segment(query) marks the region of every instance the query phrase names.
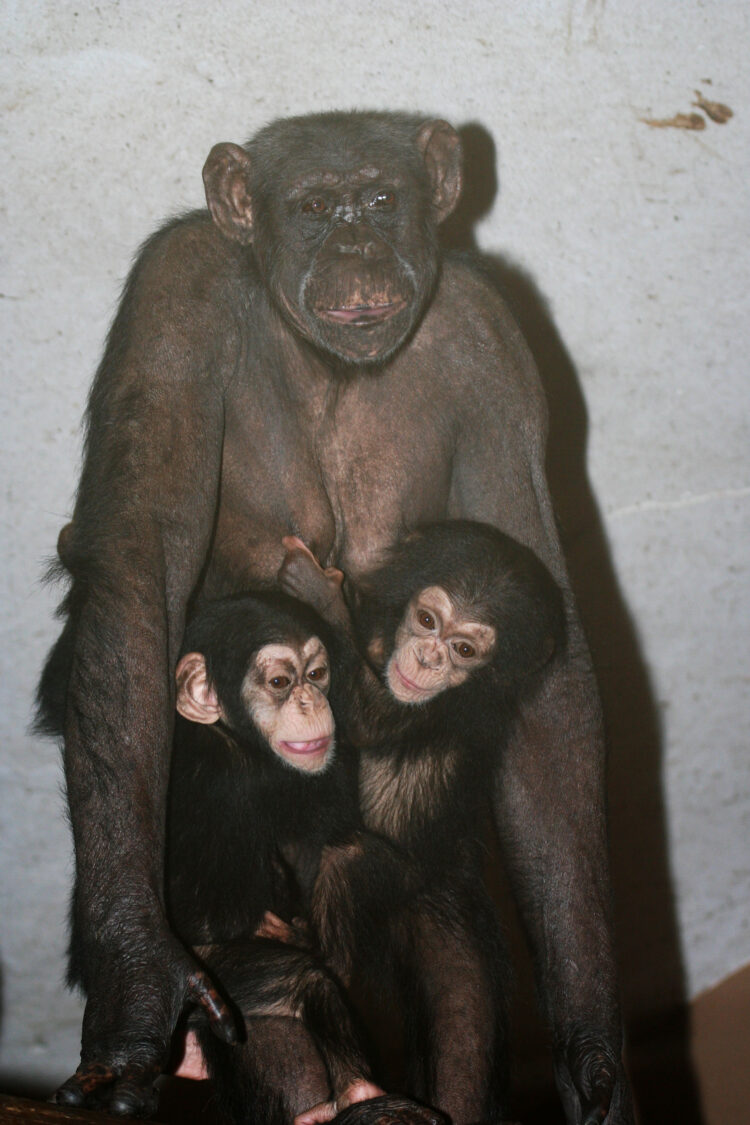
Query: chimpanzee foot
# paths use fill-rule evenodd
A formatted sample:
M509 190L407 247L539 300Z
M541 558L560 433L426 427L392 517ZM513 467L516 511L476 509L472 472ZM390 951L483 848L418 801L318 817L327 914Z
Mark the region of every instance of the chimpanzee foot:
M449 1120L442 1112L422 1105L407 1098L385 1094L378 1097L356 1102L346 1108L334 1118L334 1125L449 1125Z
M127 1066L120 1070L98 1063L80 1066L75 1073L54 1093L53 1100L62 1105L93 1108L106 1106L107 1111L114 1115L146 1117L154 1113L157 1107L158 1097L154 1089L154 1084L161 1070L159 1066L145 1067Z

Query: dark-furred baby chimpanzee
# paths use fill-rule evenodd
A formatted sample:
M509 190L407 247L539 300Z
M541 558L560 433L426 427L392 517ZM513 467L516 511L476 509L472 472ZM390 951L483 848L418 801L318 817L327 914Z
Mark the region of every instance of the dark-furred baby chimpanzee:
M532 359L511 314L484 275L463 258L439 253L438 227L458 203L461 186L460 138L447 122L402 114L330 113L276 122L245 145L217 144L203 168L208 207L169 223L146 243L130 275L89 400L84 464L71 527L60 544L72 579L62 637L51 655L40 687L45 726L64 732L66 781L76 855L73 976L87 991L80 1067L57 1097L131 1113L149 1103L153 1072L165 1063L173 1030L186 1005L212 1010L217 1034L232 1037L233 1019L166 918L163 882L166 798L172 733L174 674L189 604L273 583L284 558L283 536L298 536L324 565L340 567L355 583L408 528L449 517L486 521L533 549L565 592L567 644L529 700L486 779L513 889L534 956L539 996L552 1032L557 1081L568 1119L629 1125L633 1117L621 1056L621 1032L611 931L602 727L595 681L567 579L545 475L546 407ZM422 981L432 1001L434 1054L440 1105L461 1125L487 1118L493 1104L488 1049L496 1027L483 984L488 959L471 932L443 941L439 918L428 912L422 920ZM326 1098L327 1081L316 1047L300 1020L294 1072L280 1063L278 1030L272 1018L255 1031L256 1058L291 1113ZM364 783L363 804L385 804L401 782L374 769Z
M199 955L224 993L238 1009L248 1042L233 1046L219 1042L199 1020L197 1030L224 1110L232 1121L284 1121L283 1109L253 1063L255 1019L301 1020L314 1037L327 1068L334 1103L342 1109L356 1101L379 1096L385 1106L388 1100L373 1082L339 985L312 951L270 938L262 928L267 911L289 918L308 915L323 846L344 842L358 825L355 763L335 749L333 716L328 701L331 673L325 626L309 608L280 593L233 596L204 604L188 625L176 671L178 715L170 777L167 823L166 899L168 915L177 935Z
M376 569L348 586L348 605L343 596L341 571L321 567L299 538L285 538L288 553L279 575L283 588L312 605L336 631L344 659L345 690L337 719L359 750L362 811L365 827L393 841L405 854L401 869L391 880L389 896L383 895L378 872L384 856L371 852L371 837L326 851L313 902L313 918L328 960L347 979L352 965L366 976L375 967L381 988L389 965L394 964L394 980L404 988L410 1091L440 1105L429 1030L435 1023L432 997L421 972L423 964L441 953L440 945L471 935L486 970L478 977L467 974L465 996L488 1005L486 1051L493 1069L491 1120L507 1114L504 1006L501 945L493 910L482 884L482 839L488 808L487 777L523 697L539 687L541 670L564 643L562 592L532 551L490 526L461 519L423 526L399 540ZM458 1045L450 1080L460 1084L470 1026L462 1026L461 1011L455 1011L453 1029ZM422 931L423 916L441 917L443 944ZM330 1107L323 1107L305 1120L327 1121ZM464 967L457 961L451 971L460 975Z

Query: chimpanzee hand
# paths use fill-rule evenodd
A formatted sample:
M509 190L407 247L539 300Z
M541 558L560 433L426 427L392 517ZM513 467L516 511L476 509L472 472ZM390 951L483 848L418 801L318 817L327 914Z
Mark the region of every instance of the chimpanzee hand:
M312 949L312 943L308 924L304 918L295 917L289 923L272 912L267 910L253 933L257 937L262 937L271 939L303 949Z
M605 1032L576 1031L570 1038L565 1049L558 1056L556 1063L557 1078L569 1122L584 1125L603 1125L607 1121L613 1125L630 1125L633 1119L628 1086L618 1060L619 1052L609 1041Z
M286 592L316 609L325 620L337 622L342 609L346 612L341 589L344 578L343 572L334 567L322 568L316 558L302 540L293 535L282 538L282 543L287 553L277 575L277 579L282 589Z
M449 1120L442 1112L424 1106L405 1097L385 1094L368 1100L355 1102L346 1108L334 1118L336 1125L449 1125Z
M89 994L84 1014L81 1059L78 1069L57 1091L53 1098L60 1104L107 1109L112 1115L147 1116L156 1110L157 1097L153 1084L165 1066L175 1025L183 1009L196 1006L203 1009L215 1034L230 1044L237 1039L237 1031L233 1016L207 975L172 936L152 941L148 954L140 949L122 965L100 965L89 981Z
M337 1125L449 1125L448 1118L439 1111L426 1107L407 1098L376 1092L380 1089L371 1083L362 1081L355 1084L335 1102L322 1103L297 1116L293 1125L324 1125L328 1122L333 1122Z

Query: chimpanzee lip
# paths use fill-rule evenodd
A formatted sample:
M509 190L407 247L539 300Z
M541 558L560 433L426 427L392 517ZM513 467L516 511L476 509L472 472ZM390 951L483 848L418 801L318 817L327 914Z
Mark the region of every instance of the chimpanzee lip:
M369 304L328 308L322 308L318 310L319 315L333 323L359 327L383 322L402 310L408 302L403 298L396 301L378 304Z
M396 662L394 662L393 667L402 682L411 690L421 694L424 693L425 689L421 687L406 677L401 670Z
M283 741L280 743L289 753L304 755L314 754L328 749L331 741L330 735L322 738L306 741L297 742Z

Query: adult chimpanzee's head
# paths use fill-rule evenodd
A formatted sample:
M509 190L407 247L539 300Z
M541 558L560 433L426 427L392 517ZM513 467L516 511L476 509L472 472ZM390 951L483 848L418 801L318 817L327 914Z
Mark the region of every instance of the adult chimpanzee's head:
M447 689L457 687L484 669L498 687L513 689L549 659L563 638L562 594L549 573L532 551L491 526L471 521L457 520L427 525L406 536L392 550L385 561L362 585L357 619L373 663L380 664L392 695L402 703L423 704Z
M319 772L331 762L334 744L334 721L327 698L330 681L328 653L320 638L326 628L313 611L283 594L233 596L204 605L188 626L183 643L183 654L176 667L177 709L185 718L198 723L224 722L240 740L265 747L288 766L309 772Z
M211 216L226 235L239 242L252 243L259 268L274 301L287 320L310 342L346 361L357 364L380 363L392 355L416 327L432 291L438 268L436 226L454 210L461 189L461 154L459 137L447 122L396 114L360 113L330 113L279 121L262 130L245 148L224 142L213 147L203 171Z

